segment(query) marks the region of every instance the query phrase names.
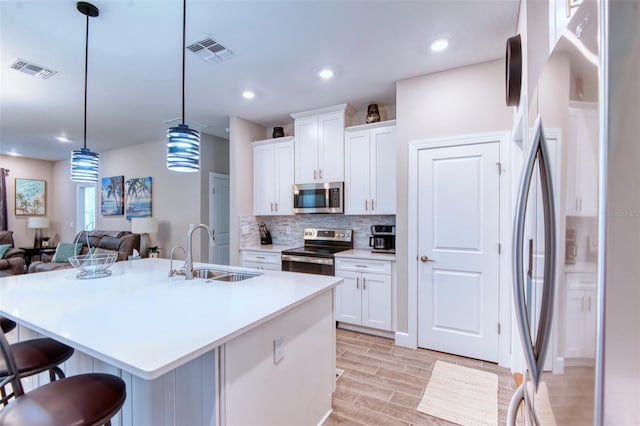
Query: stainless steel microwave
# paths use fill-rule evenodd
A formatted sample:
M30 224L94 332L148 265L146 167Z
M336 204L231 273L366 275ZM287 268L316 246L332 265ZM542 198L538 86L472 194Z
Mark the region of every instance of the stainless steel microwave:
M298 184L293 185L293 210L295 214L310 213L344 213L344 182L330 182L326 183Z

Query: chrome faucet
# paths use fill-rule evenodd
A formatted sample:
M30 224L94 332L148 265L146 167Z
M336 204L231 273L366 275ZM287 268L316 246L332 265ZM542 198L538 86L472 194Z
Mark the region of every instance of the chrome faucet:
M214 235L214 230L210 228L204 224L199 224L190 228L187 233L187 251L185 263L186 268L185 275L186 280L193 280L193 268L192 245L192 235L195 230L199 228L206 229L209 237L211 247L215 247L216 243Z
M182 246L178 245L172 248L170 254L170 268L169 272L168 277L172 277L176 275L185 275L185 268L183 264L183 267L179 270L174 270L172 265L174 252L176 249L180 249L186 256L186 251Z

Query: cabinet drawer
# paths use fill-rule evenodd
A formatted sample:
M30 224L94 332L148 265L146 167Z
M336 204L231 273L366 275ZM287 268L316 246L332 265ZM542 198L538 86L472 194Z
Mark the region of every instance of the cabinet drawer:
M596 285L596 275L593 273L572 273L566 273L566 281L568 289L595 289Z
M281 254L279 253L268 252L256 251L242 251L242 262L254 262L274 264L281 265Z
M335 269L339 270L365 272L377 273L389 275L391 274L391 262L367 259L347 258L336 258Z
M281 264L265 263L249 261L244 261L243 259L242 265L243 267L256 269L260 270L277 271L281 271Z

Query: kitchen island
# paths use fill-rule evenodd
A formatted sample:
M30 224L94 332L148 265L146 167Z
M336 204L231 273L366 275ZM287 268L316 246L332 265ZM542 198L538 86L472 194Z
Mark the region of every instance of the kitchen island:
M51 337L75 348L77 353L62 367L67 375L93 371L107 372L121 376L127 385L127 401L112 423L116 425L255 425L318 424L331 412L331 397L335 384L335 324L333 316L333 288L343 280L335 277L281 272L266 272L259 276L235 283L219 282L197 279L186 281L183 276L168 277L169 261L165 259L144 259L115 263L110 277L86 280L76 279L74 269L0 278L0 314L18 322L19 328L11 337L15 340L23 340L41 335ZM48 381L44 376L25 383L27 388ZM229 270L243 270L239 268L220 267Z

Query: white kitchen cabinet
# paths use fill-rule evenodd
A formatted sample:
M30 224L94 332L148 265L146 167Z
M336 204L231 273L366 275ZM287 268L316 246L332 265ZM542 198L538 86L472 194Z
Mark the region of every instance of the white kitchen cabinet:
M269 252L254 250L242 250L242 266L249 268L273 271L281 271L281 252Z
M374 261L367 259L347 259L337 258L335 276L343 278L344 282L336 288L336 321L369 327L381 330L393 331L392 314L392 286L391 261Z
M396 208L396 156L395 121L351 127L345 130L345 214L361 215L378 214L396 214Z
M568 115L568 123L567 136L568 140L567 177L567 197L566 202L568 216L597 216L598 173L598 120L596 104L583 102L571 102Z
M254 214L258 216L293 215L293 199L292 190L294 170L294 137L283 137L254 143Z
M346 103L337 106L299 113L291 114L294 119L295 147L295 170L294 179L296 184L309 183L337 182L344 181L344 130L349 117Z
M596 291L595 274L591 273L567 273L566 312L565 355L566 358L595 358L596 334Z
M566 29L569 22L582 2L582 0L557 0L549 2L549 30L550 34L549 41L549 52L551 52L562 35L563 31Z

